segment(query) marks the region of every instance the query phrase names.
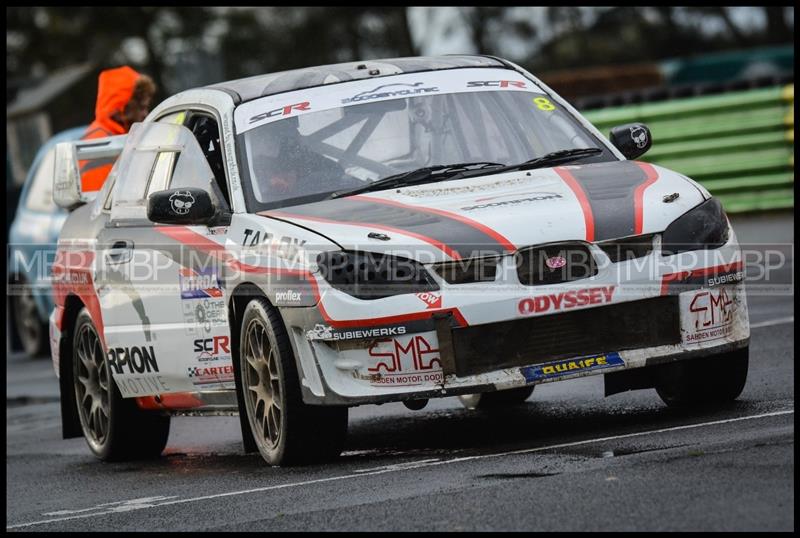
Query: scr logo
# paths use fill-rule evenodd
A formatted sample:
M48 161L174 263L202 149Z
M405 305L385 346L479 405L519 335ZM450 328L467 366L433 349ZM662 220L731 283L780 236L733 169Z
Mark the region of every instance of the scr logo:
M212 338L200 339L194 341L194 352L208 352L214 355L218 355L221 349L225 353L230 354L229 343L229 336L216 336Z
M500 80L495 81L471 81L467 82L467 87L498 87L502 88L513 87L526 89L527 87L525 82L516 81Z
M310 102L306 101L306 102L288 105L265 112L254 116L250 118L249 123L252 124L267 118L278 116L288 116L294 111L306 111L310 110Z

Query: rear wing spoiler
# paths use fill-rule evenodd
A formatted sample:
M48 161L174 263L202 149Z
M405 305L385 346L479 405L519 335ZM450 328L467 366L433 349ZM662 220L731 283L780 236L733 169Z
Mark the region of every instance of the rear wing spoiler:
M118 135L110 137L59 143L55 149L55 164L53 190L53 200L60 207L71 210L89 201L93 200L98 191L85 192L81 188L81 180L78 162L87 160L115 159L122 151L128 135Z

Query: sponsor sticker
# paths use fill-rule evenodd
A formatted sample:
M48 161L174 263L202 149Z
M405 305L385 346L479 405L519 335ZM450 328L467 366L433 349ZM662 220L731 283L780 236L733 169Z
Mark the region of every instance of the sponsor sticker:
M424 292L415 294L417 298L418 298L426 304L426 309L434 309L441 308L442 302L442 298L441 293L437 292Z
M744 277L744 271L735 271L737 272L725 273L727 274L716 275L707 279L707 285L711 287L723 284L738 282L742 281Z
M437 70L427 72L399 74L384 78L379 82L374 79L355 80L267 96L247 102L237 107L234 115L236 132L240 134L265 124L291 117L327 110L374 102L406 98L415 98L447 93L514 91L542 95L543 91L522 75L505 69L476 68Z
M214 299L202 299L204 300L187 301L182 304L184 319L186 323L186 335L200 335L203 333L210 333L213 327L227 324L227 311L224 300Z
M509 206L513 206L541 201L563 199L563 195L556 193L533 193L532 195L510 200L505 200L489 202L459 208L464 211L470 211L482 209ZM493 198L485 198L481 200L488 200Z
M259 122L268 118L278 118L290 116L297 112L303 112L311 110L311 104L307 101L284 105L266 112L257 114L249 119L250 124Z
M230 383L234 381L234 377L233 364L209 367L203 366L188 367L188 376L194 385L216 385Z
M135 376L123 375L114 377L115 383L119 389L121 394L125 398L161 394L170 392L174 392L163 376L159 375L149 376Z
M341 100L342 104L359 102L396 97L410 96L434 92L438 92L440 88L433 86L425 87L425 82L413 82L411 83L398 83L381 85L375 88L361 92L353 96Z
M129 347L123 347L109 348L107 356L109 365L116 375L125 373L136 374L159 372L158 364L153 346L133 346Z
M196 360L200 362L204 362L222 360L231 360L230 341L230 337L221 335L208 338L203 338L194 340L194 352L197 353Z
M554 378L578 372L585 372L625 365L624 360L615 352L610 353L577 358L568 359L521 368L520 370L528 383Z
M352 330L338 330L322 324L316 324L313 329L307 331L306 336L307 340L344 340L373 338L402 335L406 334L407 330L405 326L384 327L376 328Z
M521 300L518 304L518 310L521 315L528 315L544 312L552 312L595 304L602 304L611 302L616 288L616 285L605 286L568 291L559 293L527 298Z
M128 347L114 347L109 349L107 355L108 363L120 392L123 397L132 397L158 394L172 391L170 387L160 372L155 351L153 346L132 346Z
M729 286L723 286L718 288L699 290L682 294L680 299L682 311L683 342L688 344L712 341L728 337L732 335L735 303L735 291Z
M282 291L275 291L275 303L297 303L303 301L302 292L289 289Z
M379 339L367 349L368 359L367 375L360 375L360 379L368 379L372 386L410 386L441 383L443 379L440 356L435 341L435 335L412 335L407 337L399 338Z
M213 297L223 297L219 276L216 270L211 267L203 269L193 269L184 267L179 269L179 276L181 295L181 299L193 299Z

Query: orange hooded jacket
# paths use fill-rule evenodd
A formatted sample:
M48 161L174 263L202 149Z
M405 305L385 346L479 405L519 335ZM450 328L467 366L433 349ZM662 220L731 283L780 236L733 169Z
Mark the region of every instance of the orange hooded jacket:
M86 140L123 134L127 133L129 126L124 126L111 118L115 113L121 118L124 114L124 109L133 96L135 85L140 75L133 69L127 66L102 71L99 76L98 91L95 113L95 119L89 126L86 132L81 139ZM86 192L99 190L102 186L116 159L109 158L89 161L79 161L79 167L81 175L81 191Z

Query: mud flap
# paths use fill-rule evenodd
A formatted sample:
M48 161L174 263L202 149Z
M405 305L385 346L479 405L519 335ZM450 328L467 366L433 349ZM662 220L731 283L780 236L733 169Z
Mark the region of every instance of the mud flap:
M658 366L645 367L625 370L609 373L604 375L605 397L615 394L627 391L654 388L658 374L656 370Z
M455 374L456 370L453 344L452 333L452 328L454 324L453 317L449 311L444 313L438 313L433 315L437 337L441 364L443 372L443 381L448 375Z
M62 339L60 354L61 359L59 362L59 383L62 431L62 439L74 438L83 436L83 432L77 410L77 406L73 384L73 378L71 353L66 355L63 348L66 345ZM67 340L67 345L71 346L71 342ZM63 360L67 357L71 358L68 360Z

